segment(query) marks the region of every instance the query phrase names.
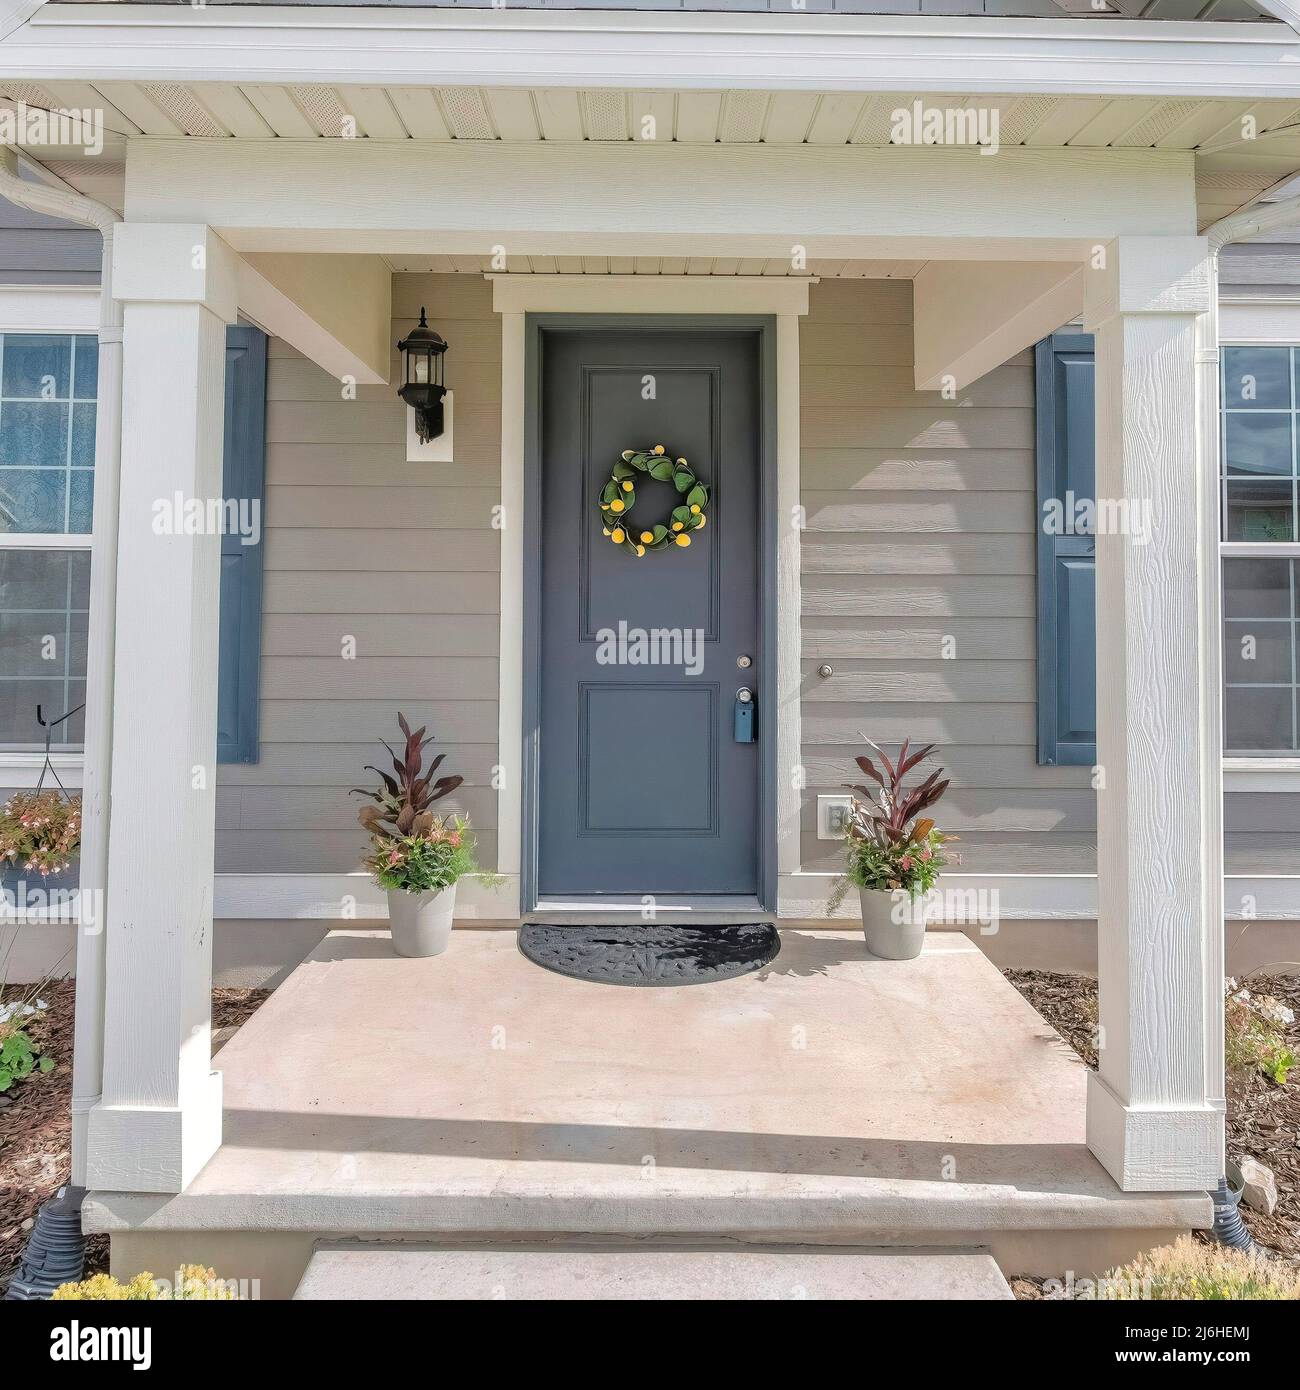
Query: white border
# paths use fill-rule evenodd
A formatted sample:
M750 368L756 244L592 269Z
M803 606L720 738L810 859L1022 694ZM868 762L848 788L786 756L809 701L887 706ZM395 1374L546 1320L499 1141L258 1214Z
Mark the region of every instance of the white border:
M0 286L0 333L99 334L100 287L96 285ZM45 758L43 753L9 748L0 743L0 789L24 789L34 787ZM49 551L70 549L92 551L91 535L23 533L0 535L0 549L28 549ZM66 786L81 786L83 753L57 752L50 758Z
M214 920L387 920L385 893L374 887L367 874L219 874L215 875ZM940 887L997 895L999 920L1064 921L1096 920L1097 913L1097 876L1092 874L1032 875L943 874ZM1300 921L1300 876L1274 875L1225 876L1225 920ZM835 874L794 872L781 874L782 918L825 923L825 902ZM512 909L518 888L513 882L492 890L473 877L458 886L456 921L517 921L518 913ZM832 922L851 921L860 916L856 895L851 895ZM1248 899L1253 905L1249 916L1240 905Z
M525 336L525 313L700 314L776 315L777 498L778 538L776 587L777 815L778 913L785 915L780 896L780 877L799 868L800 793L790 771L800 764L800 533L793 525L780 525L780 518L792 518L799 493L799 317L807 312L810 277L721 277L513 275L491 275L494 309L502 319L502 394L501 497L524 496ZM501 561L499 726L498 867L515 885L513 916L517 916L522 843L522 816L524 539L520 517L508 518L502 534Z
M1220 298L1218 345L1220 349L1237 346L1300 346L1300 296L1293 300L1266 296L1256 297L1240 294L1228 299ZM1300 757L1266 757L1224 756L1223 761L1224 792L1300 793ZM1271 558L1293 558L1300 549L1294 544L1229 542L1220 540L1219 557L1258 555Z
M100 3L47 5L3 44L5 74L12 78L141 81L586 88L1006 93L1019 92L1222 97L1240 101L1300 97L1296 34L1285 25L1055 18L738 14L692 12L443 10L256 6L200 7Z

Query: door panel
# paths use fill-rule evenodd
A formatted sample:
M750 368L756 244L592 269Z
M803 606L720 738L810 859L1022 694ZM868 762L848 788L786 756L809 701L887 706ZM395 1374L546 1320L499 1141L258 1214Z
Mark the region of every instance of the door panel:
M542 336L540 683L538 886L541 894L758 894L760 742L737 744L732 735L736 689L759 687L760 577L758 546L760 483L759 349L757 331L636 328L546 331ZM604 537L598 496L623 450L662 444L674 456L684 456L711 492L707 526L691 535L692 544L634 557ZM663 522L679 498L670 484L639 477L629 525ZM747 670L735 665L742 653L754 659Z

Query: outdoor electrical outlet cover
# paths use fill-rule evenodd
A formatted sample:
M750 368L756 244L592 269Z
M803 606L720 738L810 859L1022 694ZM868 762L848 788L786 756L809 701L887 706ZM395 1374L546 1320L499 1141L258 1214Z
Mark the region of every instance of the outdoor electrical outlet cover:
M443 463L452 463L453 415L453 392L449 390L444 399L444 430L438 437L425 443L420 441L416 430L415 411L407 406L406 410L406 461L416 463L424 462Z
M836 840L842 838L852 808L852 798L848 796L830 795L818 795L817 800L817 838L825 840Z

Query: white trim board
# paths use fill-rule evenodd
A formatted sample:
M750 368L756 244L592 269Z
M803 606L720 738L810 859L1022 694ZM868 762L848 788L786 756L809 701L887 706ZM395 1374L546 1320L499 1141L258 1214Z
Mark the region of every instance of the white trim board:
M343 874L216 874L213 918L220 920L381 920L387 917L386 897L363 872ZM940 885L966 892L998 893L1000 920L1096 920L1096 875L988 875L944 874ZM1300 920L1300 876L1226 876L1226 920ZM456 920L517 921L517 878L511 874L505 884L493 890L475 877L463 880L458 891ZM812 921L823 919L825 898L835 877L831 873L782 873L782 919ZM859 914L856 894L850 894L836 920L851 920Z
M990 875L944 873L939 880L939 888L966 894L984 895L983 901L996 901L999 920L1095 920L1097 916L1097 876L1093 874L1024 874ZM1229 875L1224 878L1225 920L1300 920L1300 875ZM826 898L837 874L803 871L783 876L780 917L806 919L824 918ZM851 889L835 919L854 919L860 914L856 891Z
M44 752L7 749L0 747L0 789L30 789L36 786L46 756ZM84 754L80 751L62 751L51 749L50 760L58 777L66 788L80 788L83 783ZM51 778L47 778L47 786L58 786Z
M0 332L41 332L97 335L100 331L100 309L101 293L98 285L82 286L0 286ZM31 236L39 236L40 232L31 232Z
M1290 345L1300 343L1300 299L1285 300L1244 297L1220 298L1218 346Z
M3 43L6 76L29 79L430 86L437 84L574 88L801 90L836 92L1015 92L1180 95L1234 98L1300 97L1296 34L1284 24L1208 24L1134 20L1004 19L992 17L794 15L619 11L591 12L248 6L215 7L121 4L47 5Z
M289 874L216 874L213 905L213 920L300 920L359 921L388 920L386 892L375 886L368 873ZM514 920L517 916L518 885L516 876L508 876L505 883L493 888L476 875L461 880L457 887L456 920Z
M133 140L125 173L128 223L205 225L241 254L265 251L530 256L761 256L789 261L801 246L809 259L952 259L1084 262L1096 244L1124 235L1182 236L1195 226L1195 158L1191 152L1160 149L1008 146L990 160L973 148L586 141L263 139L149 137ZM647 189L671 189L670 198L647 198Z
M707 277L534 275L492 275L493 305L502 322L501 496L524 496L525 445L524 428L527 389L525 315L531 313L663 314L670 313L776 315L776 503L778 516L791 516L798 498L800 469L798 320L808 309L808 279ZM503 529L501 547L499 729L498 868L515 882L517 914L522 844L522 819L524 538L521 524ZM778 531L776 564L777 820L778 905L781 875L799 865L799 794L792 772L800 763L800 660L801 642L800 533L790 525Z

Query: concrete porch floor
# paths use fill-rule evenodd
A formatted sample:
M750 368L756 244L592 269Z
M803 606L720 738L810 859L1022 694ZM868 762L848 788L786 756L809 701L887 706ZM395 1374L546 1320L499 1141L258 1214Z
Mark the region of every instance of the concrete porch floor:
M1121 1193L1084 1145L1085 1068L964 935L934 932L917 962L871 959L855 931L785 928L781 955L762 972L718 984L646 990L578 982L546 972L519 955L513 931L457 929L445 956L416 962L395 957L385 932L333 931L219 1054L226 1106L224 1144L186 1192L169 1198L96 1192L86 1201L86 1228L114 1232L114 1268L167 1267L172 1259L224 1262L290 1292L315 1240L342 1235L458 1240L616 1239L989 1248L1007 1272L1093 1271L1211 1219L1204 1194Z

